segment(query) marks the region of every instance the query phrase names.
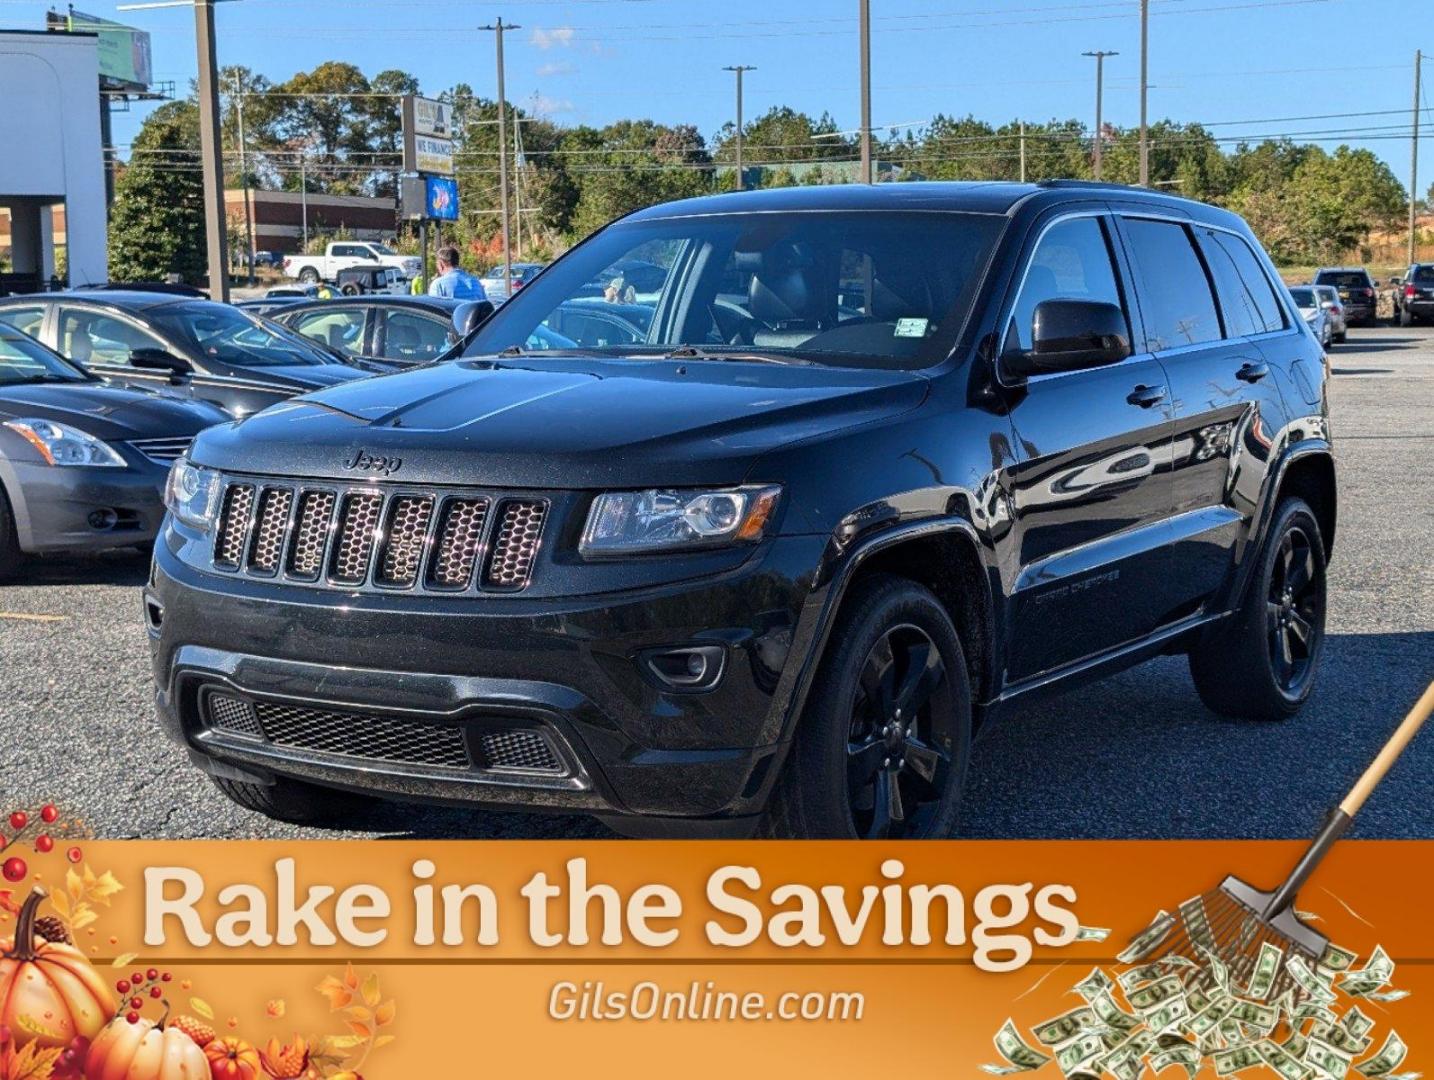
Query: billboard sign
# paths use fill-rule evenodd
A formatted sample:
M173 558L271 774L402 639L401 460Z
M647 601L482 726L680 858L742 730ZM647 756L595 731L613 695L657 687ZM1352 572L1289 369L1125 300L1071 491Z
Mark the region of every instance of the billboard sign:
M148 32L95 16L71 10L67 20L69 31L95 33L98 39L99 71L102 81L115 86L143 90L153 83L151 40Z
M409 95L403 99L404 167L406 171L450 176L454 171L453 150L452 107L449 103Z
M406 154L405 167L407 171L448 176L454 174L454 145L452 140L440 139L419 135L412 135L406 142L406 146L411 148L411 154Z
M459 202L457 181L450 177L425 176L426 194L425 203L427 219L443 221L457 221L459 216Z

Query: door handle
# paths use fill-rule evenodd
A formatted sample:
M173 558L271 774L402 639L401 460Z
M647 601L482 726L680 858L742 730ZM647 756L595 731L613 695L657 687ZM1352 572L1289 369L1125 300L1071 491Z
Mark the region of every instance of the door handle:
M1256 383L1269 374L1268 364L1261 362L1247 362L1236 373L1237 378L1248 383Z
M1150 408L1165 400L1167 396L1167 392L1165 386L1151 386L1139 385L1128 395L1126 400L1130 404L1145 408Z

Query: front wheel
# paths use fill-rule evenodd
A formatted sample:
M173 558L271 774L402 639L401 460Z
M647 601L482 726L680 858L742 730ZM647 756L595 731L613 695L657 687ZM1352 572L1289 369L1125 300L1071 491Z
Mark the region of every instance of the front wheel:
M317 270L310 266L306 266L300 272L299 279L302 283L309 284L317 284L320 280L320 276Z
M1264 720L1282 720L1298 712L1310 695L1324 643L1327 592L1325 551L1317 520L1307 503L1293 496L1279 504L1244 603L1228 622L1190 651L1189 663L1198 693L1206 706L1223 715Z
M879 574L859 583L847 600L808 701L786 769L773 794L762 828L770 836L809 839L945 838L953 835L969 754L971 722L971 686L959 637L944 607L928 589L906 579Z

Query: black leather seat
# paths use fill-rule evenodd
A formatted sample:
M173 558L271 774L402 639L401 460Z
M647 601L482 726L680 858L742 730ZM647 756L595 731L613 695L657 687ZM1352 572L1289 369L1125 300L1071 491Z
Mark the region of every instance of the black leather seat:
M781 244L766 252L749 285L748 310L763 326L753 332L752 344L758 347L796 348L821 331L822 297L816 275L816 259L803 244Z

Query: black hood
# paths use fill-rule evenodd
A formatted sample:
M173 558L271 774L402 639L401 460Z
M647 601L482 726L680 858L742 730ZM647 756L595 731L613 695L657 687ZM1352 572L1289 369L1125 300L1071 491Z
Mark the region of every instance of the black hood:
M349 365L336 362L331 364L258 365L252 366L240 366L246 375L260 381L305 388L322 388L365 377L370 373Z
M122 440L192 435L205 428L229 419L228 415L212 405L175 398L152 392L120 388L97 382L76 382L24 385L0 385L0 419L36 418L67 424L103 440Z
M195 461L223 469L298 476L353 478L363 475L346 469L359 452L400 461L389 477L395 481L548 488L584 488L738 482L758 456L778 447L908 411L924 400L928 380L914 373L809 366L701 361L609 360L561 356L449 362L357 382L304 396L207 433L192 450Z

